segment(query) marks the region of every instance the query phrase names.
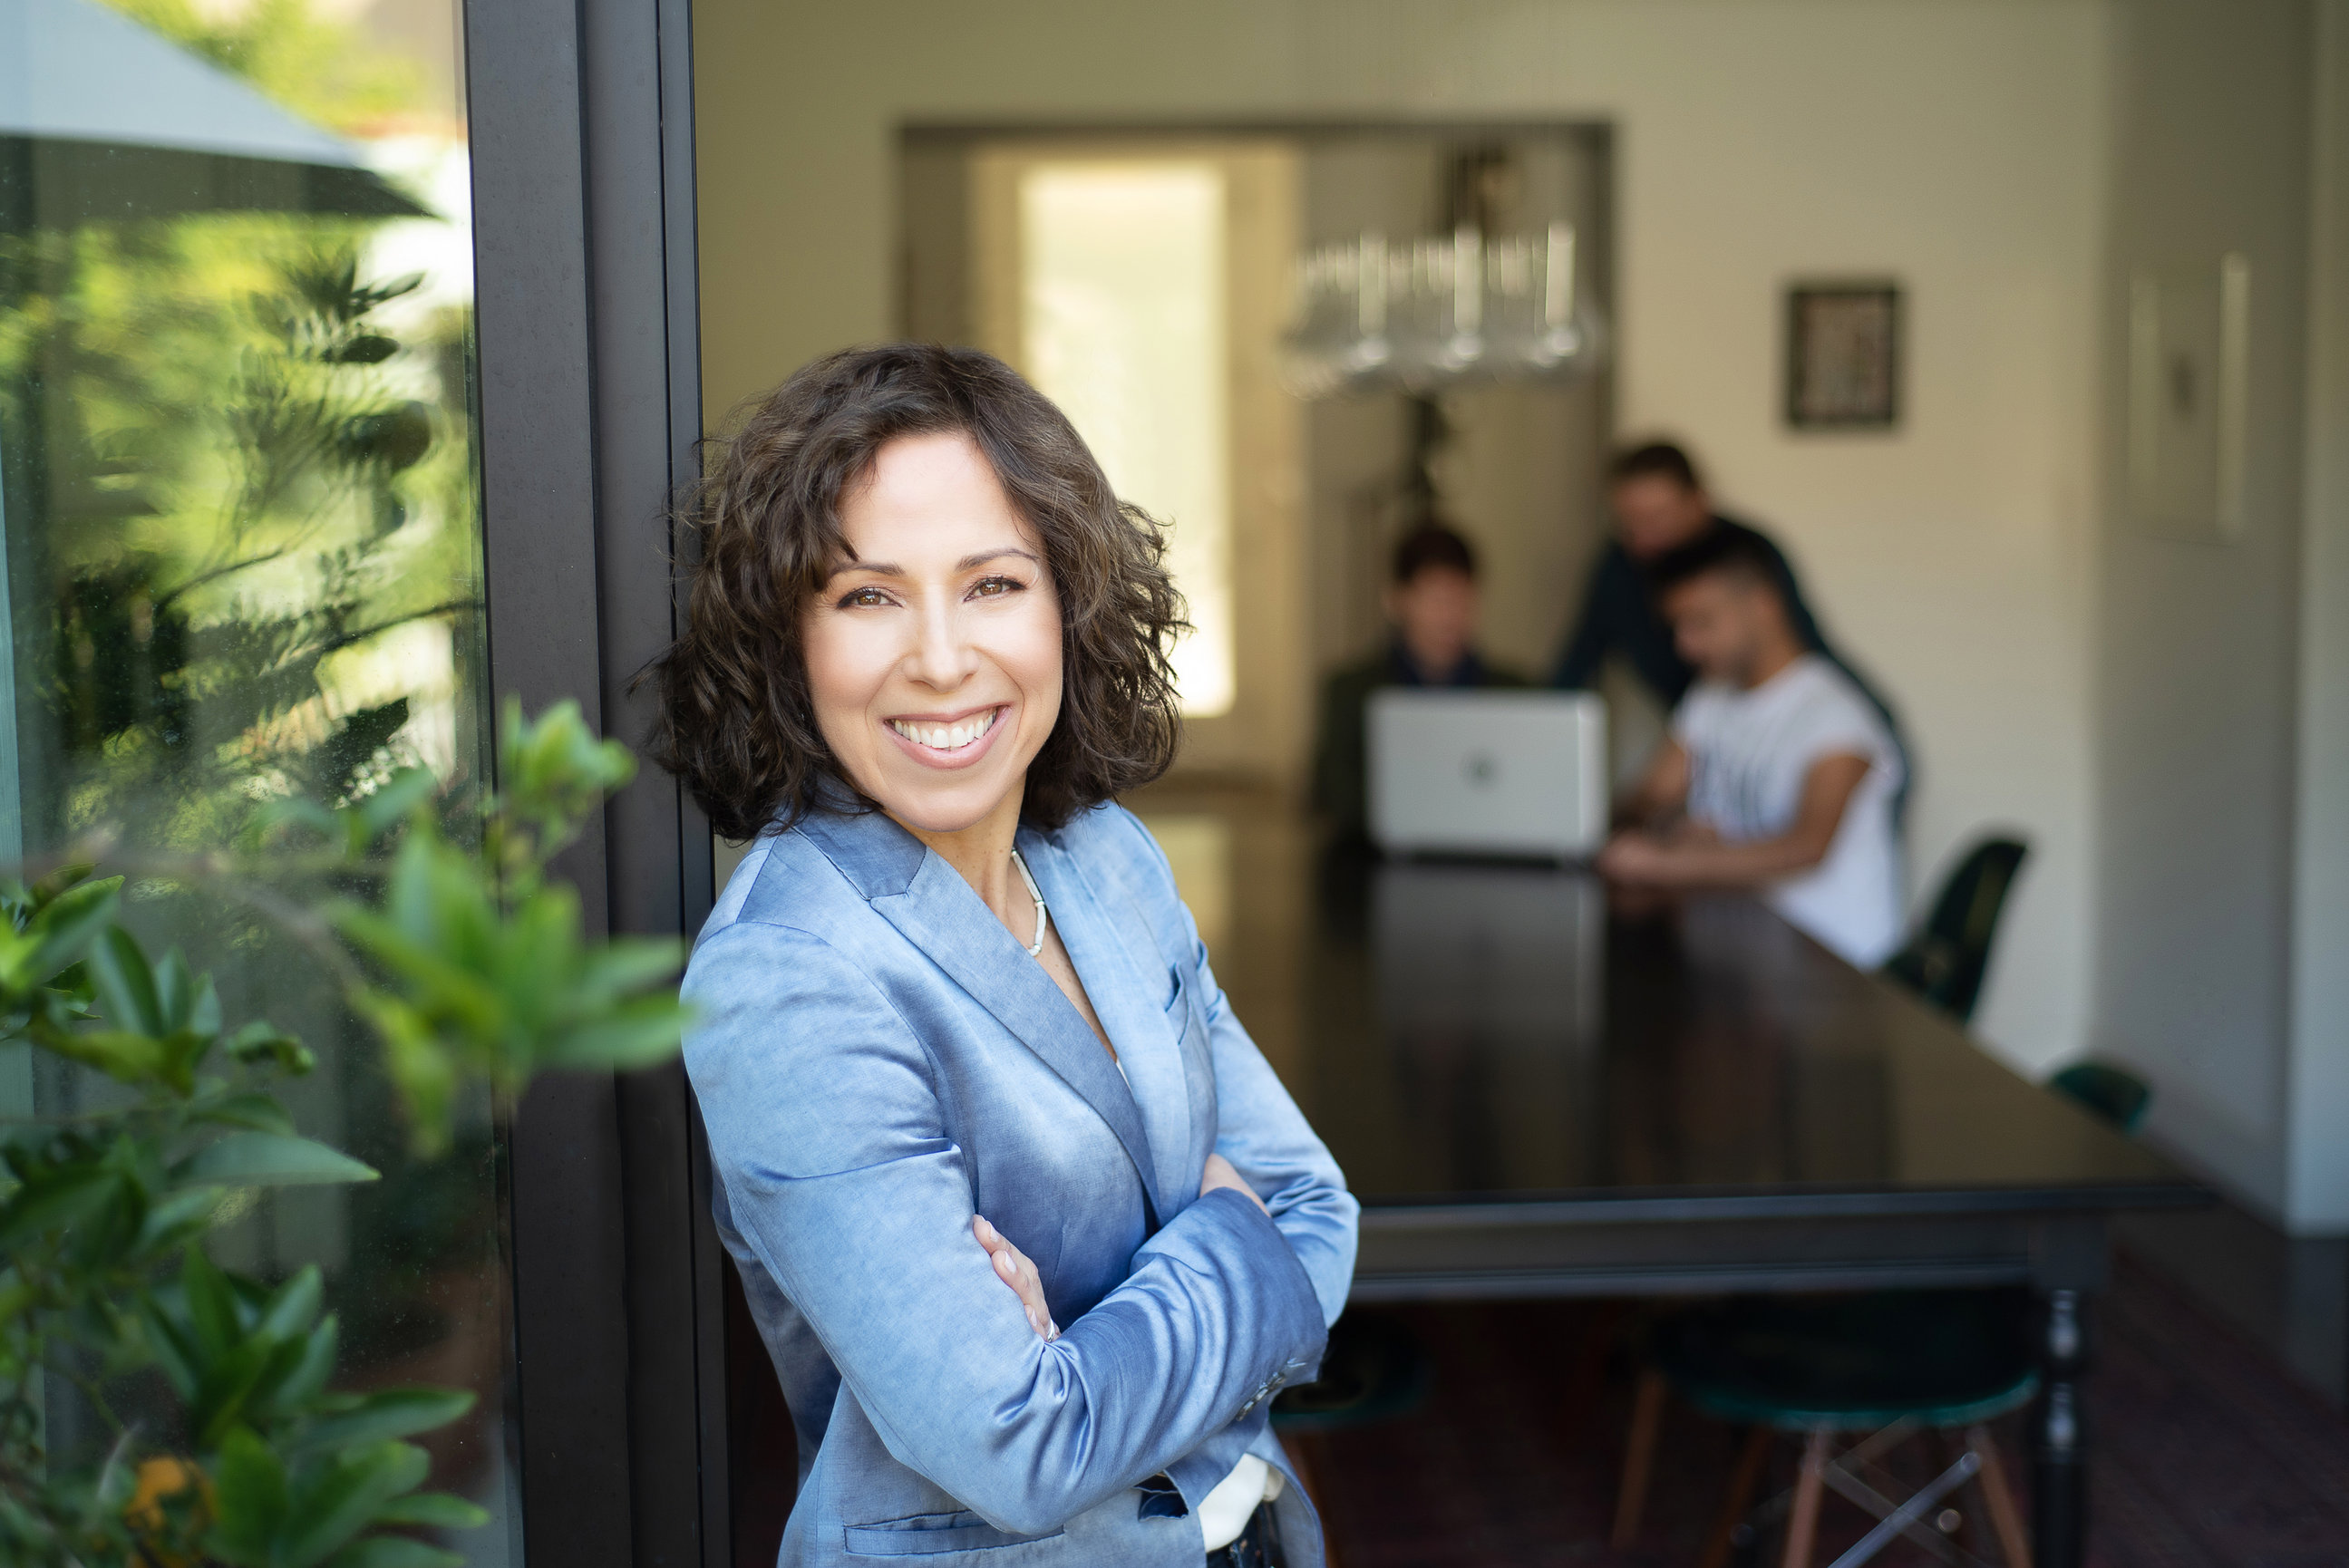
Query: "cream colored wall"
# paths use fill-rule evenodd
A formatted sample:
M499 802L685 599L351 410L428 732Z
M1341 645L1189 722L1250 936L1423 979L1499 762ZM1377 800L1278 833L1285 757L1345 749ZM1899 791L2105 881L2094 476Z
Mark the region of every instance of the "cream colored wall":
M2127 0L2117 9L2115 96L2121 137L2113 185L2106 454L2110 515L2100 542L2099 824L2103 856L2095 992L2098 1049L2128 1063L2155 1087L2147 1135L2188 1156L2262 1212L2303 1228L2349 1231L2349 1202L2321 1181L2343 1179L2339 990L2327 982L2342 966L2339 893L2341 777L2322 770L2343 755L2338 666L2323 656L2342 646L2336 381L2329 222L2311 242L2312 194L2332 213L2330 157L2312 170L2312 154L2337 150L2311 110L2322 41L2304 0ZM2148 530L2131 516L2118 482L2127 461L2123 290L2140 271L2214 273L2230 253L2248 265L2247 421L2239 531L2223 542Z
M2044 1065L2082 1043L2089 945L2089 559L2095 510L2095 364L2106 68L2105 9L2085 0L1261 0L1189 3L911 0L869 7L700 0L696 6L706 387L715 412L824 349L886 335L895 316L895 129L904 122L1605 118L1617 127L1620 427L1684 434L1711 463L1722 492L1783 539L1834 634L1902 703L1924 771L1912 822L1916 872L1930 879L1961 840L1984 825L2019 826L2034 843L1978 1026L2018 1062ZM1910 288L1909 418L1892 437L1796 437L1776 422L1780 285L1796 273L1892 273Z

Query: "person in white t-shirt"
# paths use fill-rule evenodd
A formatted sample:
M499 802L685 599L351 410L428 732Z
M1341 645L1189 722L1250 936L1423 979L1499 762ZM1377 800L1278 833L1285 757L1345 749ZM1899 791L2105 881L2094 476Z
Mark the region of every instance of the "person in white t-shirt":
M1783 916L1857 966L1875 968L1899 945L1903 923L1899 846L1892 806L1902 782L1901 755L1876 708L1836 665L1806 648L1795 632L1771 562L1734 536L1718 531L1656 562L1650 576L1679 651L1701 677L1674 711L1671 732L1626 808L1632 824L1610 840L1597 861L1603 874L1623 883L1660 887L1724 886L1755 889Z

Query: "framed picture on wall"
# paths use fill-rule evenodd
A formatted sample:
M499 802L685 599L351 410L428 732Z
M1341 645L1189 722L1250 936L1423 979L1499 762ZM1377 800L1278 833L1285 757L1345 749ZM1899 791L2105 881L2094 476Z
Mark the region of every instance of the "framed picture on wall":
M1902 299L1899 284L1878 281L1793 284L1787 293L1785 418L1796 429L1860 430L1894 428L1899 422Z

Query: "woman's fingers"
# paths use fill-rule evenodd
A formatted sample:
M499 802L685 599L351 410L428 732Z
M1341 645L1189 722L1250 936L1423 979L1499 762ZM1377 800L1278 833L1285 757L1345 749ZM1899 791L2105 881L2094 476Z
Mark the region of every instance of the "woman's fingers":
M997 1275L1019 1297L1032 1330L1048 1341L1058 1338L1060 1331L1052 1319L1043 1294L1040 1273L1031 1262L982 1217L974 1216L973 1233L988 1253Z
M1262 1212L1269 1212L1262 1200L1240 1175L1235 1167L1221 1153L1210 1152L1206 1160L1200 1191L1202 1196L1217 1187L1227 1187L1241 1192Z

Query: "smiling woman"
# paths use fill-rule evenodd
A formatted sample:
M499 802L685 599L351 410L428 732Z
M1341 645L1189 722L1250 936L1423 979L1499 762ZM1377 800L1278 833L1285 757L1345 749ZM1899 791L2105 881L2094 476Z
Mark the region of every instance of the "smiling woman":
M655 753L693 789L715 826L729 840L755 839L764 829L788 825L816 805L825 788L864 789L834 746L878 743L879 738L817 725L811 687L815 638L831 626L870 626L834 642L870 650L907 635L928 612L910 608L943 579L942 562L995 593L1034 583L1056 617L1067 689L1061 710L1030 730L1039 762L1017 816L1051 823L1158 777L1170 765L1178 731L1171 666L1167 659L1184 609L1162 562L1166 548L1151 518L1123 503L1062 413L992 356L910 345L832 355L805 367L751 407L711 468L687 523L699 536L700 561L685 634L657 666L663 700ZM965 717L977 702L943 709L927 697L894 714L927 724ZM942 513L962 544L935 550L927 537L925 508ZM905 573L929 568L936 581L917 587ZM997 551L1017 553L965 563L963 557Z
M1358 1210L1335 1166L1226 1005L1163 851L1113 796L1164 771L1177 733L1168 648L1182 622L1155 524L1119 500L1067 418L1004 365L977 351L904 346L838 355L805 368L753 408L714 467L696 519L703 544L686 633L661 661L662 753L728 836L756 839L703 930L684 988L698 1012L686 1058L709 1134L716 1216L796 1420L804 1469L781 1559L793 1565L1031 1544L1023 1563L1319 1563L1319 1525L1268 1428L1271 1392L1310 1375L1351 1280Z
M901 438L881 449L867 476L843 498L843 539L851 553L807 607L802 636L811 695L824 741L849 775L918 833L968 829L992 808L1018 817L1026 768L1059 719L1061 685L1061 614L1041 541L1011 507L981 452L966 434L943 432Z

